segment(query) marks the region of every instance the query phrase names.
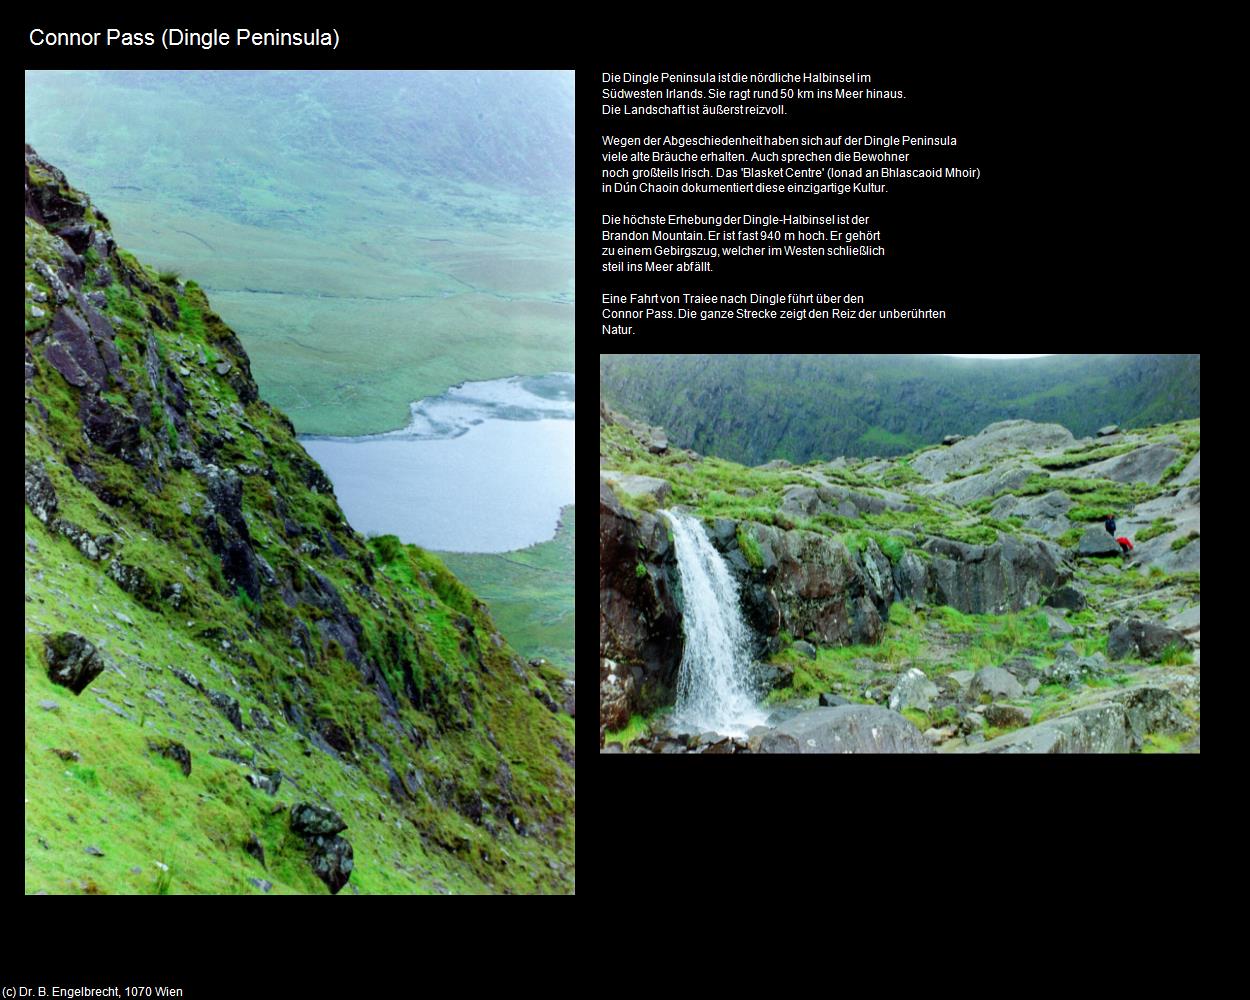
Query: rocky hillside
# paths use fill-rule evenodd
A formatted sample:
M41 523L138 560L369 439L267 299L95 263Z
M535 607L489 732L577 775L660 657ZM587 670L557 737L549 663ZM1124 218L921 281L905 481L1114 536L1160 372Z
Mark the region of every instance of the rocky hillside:
M1077 439L1063 426L1009 420L897 460L842 459L796 467L782 460L751 468L670 446L667 433L600 406L600 621L601 745L639 751L792 752L797 748L847 746L866 751L1113 751L1197 748L1200 681L1200 426L1197 420L1128 431L1106 426L1099 437ZM739 584L743 617L757 637L755 676L759 697L775 710L768 726L742 741L683 731L672 722L673 691L682 657L682 603L672 539L661 511L671 507L696 513ZM1109 513L1136 547L1126 556L1100 522Z
M432 555L388 537L366 541L347 524L325 475L298 445L288 419L259 398L244 348L193 281L149 269L115 244L105 215L28 146L25 152L25 878L27 893L337 893L572 892L575 884L573 682L542 663L528 664L500 637L484 607Z
M1017 418L1060 424L1082 437L1109 423L1137 426L1198 417L1200 402L1200 355L1064 355L1020 361L989 361L924 355L607 355L600 358L602 392L610 404L667 427L676 444L750 465L781 457L798 463L837 456L903 455L953 434L971 435L996 422Z

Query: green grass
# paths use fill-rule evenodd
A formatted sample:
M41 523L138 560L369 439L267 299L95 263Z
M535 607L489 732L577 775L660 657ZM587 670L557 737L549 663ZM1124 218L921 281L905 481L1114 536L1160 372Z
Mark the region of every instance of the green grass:
M1189 734L1179 734L1175 735L1163 734L1149 734L1145 736L1141 752L1146 754L1163 753L1180 753L1192 738Z
M645 719L640 715L633 715L624 729L618 732L606 732L605 737L605 745L609 743L619 743L626 749L635 741L644 737L648 734L649 728Z
M737 530L737 537L740 548L749 565L756 569L761 569L764 563L762 553L753 530L748 524L739 523Z
M1191 651L1182 647L1179 643L1171 643L1162 652L1157 662L1166 666L1186 666L1193 665L1194 659Z
M1172 543L1171 548L1175 552L1183 549L1189 545L1193 541L1200 537L1199 532L1190 532L1187 536L1177 539Z
M1171 531L1175 525L1171 519L1167 518L1160 518L1153 521L1151 525L1137 533L1137 539L1138 543L1147 541Z

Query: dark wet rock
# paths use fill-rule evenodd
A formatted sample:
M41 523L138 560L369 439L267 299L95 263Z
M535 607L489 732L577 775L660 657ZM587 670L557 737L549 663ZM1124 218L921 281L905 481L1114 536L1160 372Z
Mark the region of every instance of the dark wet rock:
M331 836L347 829L347 825L339 814L327 807L311 803L303 802L292 806L290 812L290 824L292 831L303 837L322 836Z
M78 388L105 389L108 384L108 371L86 319L75 309L67 306L58 310L52 324L45 358L70 384Z
M137 459L140 442L140 428L138 420L132 415L109 403L101 397L84 397L80 410L84 434L89 441L109 454L117 455L132 462Z
M271 722L261 709L253 707L248 710L253 723L257 728L273 732L274 728Z
M757 690L765 694L770 691L780 689L787 689L793 687L794 667L789 664L775 664L757 663L753 669L753 682Z
M899 714L874 706L848 706L836 708L819 708L796 716L762 739L759 753L790 754L891 753L928 753L933 751L915 726Z
M1057 589L1050 594L1046 601L1047 606L1058 608L1067 609L1073 612L1080 612L1086 609L1087 601L1083 593L1076 586L1068 585Z
M914 552L908 550L893 568L895 591L899 598L917 604L922 603L926 598L928 587L928 570L925 561Z
M601 482L599 534L600 554L600 605L601 725L609 724L604 711L615 716L611 729L619 729L619 716L632 714L644 705L671 702L684 644L680 613L675 600L676 557L666 524L653 514L634 515L626 510L605 483ZM629 683L634 666L642 668L642 683ZM642 564L646 573L639 577L636 568ZM604 692L604 684L610 684L613 690Z
M54 683L68 688L76 694L80 694L92 681L102 673L108 664L105 658L92 643L76 633L63 632L45 637L45 650L50 680Z
M207 691L206 694L215 707L229 720L236 730L242 731L244 727L240 707L237 700L221 692Z
M927 603L948 605L968 614L1000 614L1017 611L1039 603L1044 593L1069 581L1071 576L1063 550L1053 543L1036 539L1026 540L1002 534L998 541L990 546L970 545L941 538L930 538L923 547L932 557L928 570Z
M831 694L820 694L819 703L821 707L830 707L830 708L847 706L853 703L841 697Z
M330 747L340 753L350 753L353 749L353 745L346 731L334 720L327 718L317 718L314 723L316 730Z
M182 744L171 740L159 741L148 740L148 746L149 750L175 762L181 769L185 776L190 776L192 768L190 751Z
M338 836L332 837L314 837L309 841L310 853L310 862L314 872L328 887L332 894L337 894L347 883L354 865L352 845L345 839Z
M1108 655L1113 661L1130 657L1152 661L1158 659L1170 645L1184 651L1192 650L1192 643L1180 632L1152 622L1130 620L1112 622L1109 626Z
M955 434L957 435L949 435L944 437L941 442L943 446L951 447L965 440L967 436Z

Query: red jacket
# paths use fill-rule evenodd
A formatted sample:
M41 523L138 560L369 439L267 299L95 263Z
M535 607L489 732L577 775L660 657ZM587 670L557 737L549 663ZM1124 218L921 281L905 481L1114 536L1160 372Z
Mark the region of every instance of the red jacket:
M1130 540L1124 537L1120 537L1115 540L1122 546L1127 547L1128 551L1132 551L1134 547Z

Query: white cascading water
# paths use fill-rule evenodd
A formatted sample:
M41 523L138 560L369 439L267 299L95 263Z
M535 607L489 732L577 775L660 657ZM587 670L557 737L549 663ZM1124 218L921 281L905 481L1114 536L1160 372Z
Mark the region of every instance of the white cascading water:
M723 559L711 543L700 523L691 516L666 510L673 534L683 596L684 652L679 671L675 722L696 732L713 731L726 736L744 736L751 727L763 724L767 715L756 705L750 689L751 640L748 629L741 617L738 588Z

